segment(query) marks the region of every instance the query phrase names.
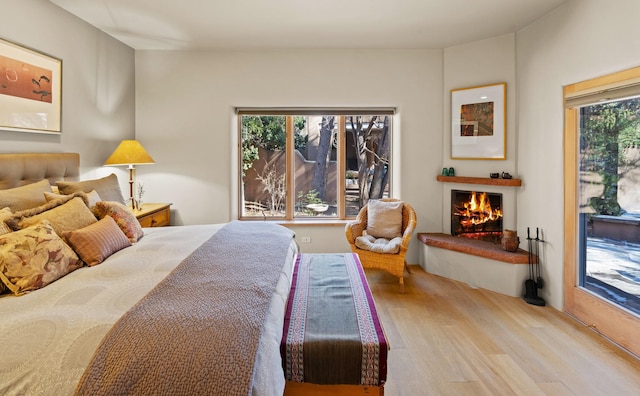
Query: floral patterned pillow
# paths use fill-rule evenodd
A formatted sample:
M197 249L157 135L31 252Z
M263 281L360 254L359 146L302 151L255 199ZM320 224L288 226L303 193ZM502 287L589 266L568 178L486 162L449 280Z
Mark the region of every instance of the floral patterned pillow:
M42 222L18 231L0 236L0 279L14 294L19 295L41 288L82 266L82 262L75 253L55 232L49 221L43 220Z
M12 232L12 229L6 224L4 220L9 218L13 216L13 212L7 207L0 209L0 235L3 235ZM0 281L0 294L4 294L9 291L6 287L2 281Z
M135 216L124 204L113 201L101 201L96 203L92 210L94 215L100 219L109 216L113 218L117 224L127 237L131 243L137 242L144 234L141 225Z
M5 219L6 220L13 216L13 212L7 207L0 209L0 235L6 234L12 232L13 230L5 223Z
M5 222L5 220L13 216L13 212L7 207L0 209L0 235L8 234L13 231ZM2 281L0 281L0 294L4 294L10 291L6 287Z

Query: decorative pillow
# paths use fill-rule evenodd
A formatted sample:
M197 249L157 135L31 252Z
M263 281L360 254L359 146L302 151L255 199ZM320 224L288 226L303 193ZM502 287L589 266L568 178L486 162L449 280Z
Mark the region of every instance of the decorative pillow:
M131 243L137 242L144 234L141 225L135 216L124 204L117 202L102 201L95 204L93 211L94 215L100 219L104 218L105 216L109 216L113 218L117 224L127 237Z
M9 218L13 216L13 214L10 209L8 207L0 209L0 236L14 231L5 223L5 219ZM4 294L9 291L6 287L2 281L0 281L0 294Z
M129 240L118 226L111 216L106 216L99 221L84 228L69 232L64 235L66 240L78 255L87 265L92 266L99 264L112 254L124 248L131 246L131 242Z
M15 230L22 229L36 224L43 220L49 220L53 228L60 236L66 232L86 227L86 226L96 222L96 218L80 196L76 196L65 202L60 203L62 200L53 201L41 207L41 209L53 204L53 207L35 214L27 213L27 211L17 213L14 217L7 221L7 224Z
M0 208L8 207L14 212L36 207L45 203L44 192L52 192L51 187L48 180L45 179L38 182L29 184L19 187L4 190L0 190Z
M392 201L388 202L379 200L368 200L367 234L379 238L392 239L396 237L402 236L402 219L403 201Z
M52 209L65 203L76 197L80 197L86 205L88 202L88 198L86 193L82 192L78 192L70 195L60 195L59 199L47 202L45 204L35 207L15 212L12 218L6 220L8 225L15 230L19 229L17 222L25 217L31 217Z
M0 209L0 235L3 235L13 231L4 221L12 217L13 215L12 211L7 207Z
M119 202L123 204L125 203L118 181L116 174L112 174L103 178L76 182L70 182L58 181L56 184L61 194L71 194L78 191L82 191L88 193L94 190L98 193L102 200Z
M363 236L356 237L355 244L356 246L361 249L378 253L395 254L399 252L402 242L402 237L396 237L390 240L383 238L376 238L370 235Z
M71 248L58 236L49 222L47 220L22 230L0 236L0 280L16 295L41 288L82 266L82 262Z
M78 196L82 196L85 202L89 208L93 208L97 202L102 201L101 197L98 194L95 190L93 190L87 193L81 192L74 193L70 195L58 194L51 192L44 192L45 200L48 202L54 201L60 199L67 200L71 199L68 197Z

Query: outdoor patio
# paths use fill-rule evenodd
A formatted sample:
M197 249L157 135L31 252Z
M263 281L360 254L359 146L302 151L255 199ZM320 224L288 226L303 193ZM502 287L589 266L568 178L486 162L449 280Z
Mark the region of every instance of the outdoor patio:
M612 300L626 308L640 315L640 243L618 241L602 238L588 237L587 242L587 260L586 267L587 283L586 288L607 299Z

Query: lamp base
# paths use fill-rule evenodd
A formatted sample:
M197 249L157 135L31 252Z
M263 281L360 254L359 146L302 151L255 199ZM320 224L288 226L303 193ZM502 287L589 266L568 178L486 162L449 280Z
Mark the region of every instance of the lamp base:
M134 165L129 165L129 172L130 180L129 178L130 192L130 196L129 200L131 204L131 207L134 211L136 208L136 201L134 197L134 184L135 170Z

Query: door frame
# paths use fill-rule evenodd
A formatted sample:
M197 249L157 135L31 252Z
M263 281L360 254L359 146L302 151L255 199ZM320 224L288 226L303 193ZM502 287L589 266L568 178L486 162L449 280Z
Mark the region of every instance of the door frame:
M640 357L640 318L621 307L592 293L580 286L578 277L579 263L578 245L579 241L578 185L579 179L579 158L578 154L579 146L579 107L566 107L564 115L564 206L565 218L564 231L564 311L598 332L634 354ZM640 79L640 67L565 86L564 91L565 103L568 96L596 90L601 87L622 86L628 81Z

